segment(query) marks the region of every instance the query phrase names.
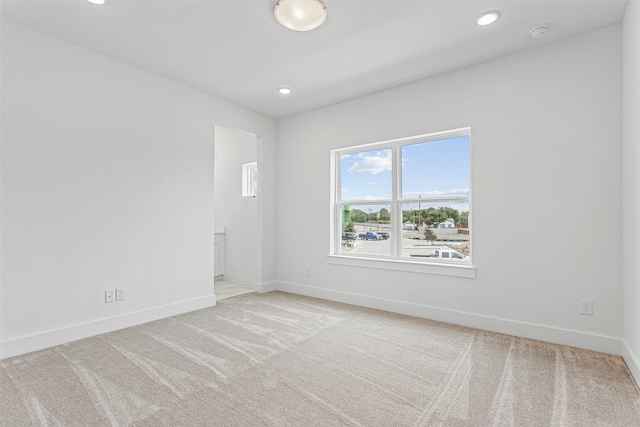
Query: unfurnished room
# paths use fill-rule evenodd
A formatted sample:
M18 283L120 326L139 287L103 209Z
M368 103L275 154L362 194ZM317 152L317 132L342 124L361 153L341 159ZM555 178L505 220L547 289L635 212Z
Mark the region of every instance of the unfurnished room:
M523 426L640 426L640 5L637 0L0 0L0 426Z

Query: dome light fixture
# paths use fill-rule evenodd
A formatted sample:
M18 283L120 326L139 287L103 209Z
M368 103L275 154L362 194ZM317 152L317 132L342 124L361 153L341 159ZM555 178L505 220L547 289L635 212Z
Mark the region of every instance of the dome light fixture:
M105 2L105 0L86 0L90 3L97 5L103 5Z
M324 23L327 17L326 7L318 0L279 0L274 9L274 14L275 18L281 25L294 31L302 32L312 30L318 27Z
M498 20L501 15L500 11L494 10L493 11L489 11L485 12L480 15L475 19L475 23L480 26L486 26L491 24Z
M277 90L279 94L284 95L288 95L292 93L292 90L286 87L282 87Z

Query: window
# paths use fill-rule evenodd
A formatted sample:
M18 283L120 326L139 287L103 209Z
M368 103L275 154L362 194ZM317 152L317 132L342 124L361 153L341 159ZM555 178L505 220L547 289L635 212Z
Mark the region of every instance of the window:
M470 128L455 130L332 151L333 171L333 221L332 254L338 256L468 266L471 262L471 238L470 215L471 210L470 155Z
M242 164L242 197L257 197L257 162Z

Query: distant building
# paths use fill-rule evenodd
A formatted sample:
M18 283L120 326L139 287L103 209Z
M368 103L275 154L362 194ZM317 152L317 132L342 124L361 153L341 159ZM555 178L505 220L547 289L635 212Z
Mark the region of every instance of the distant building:
M454 219L450 218L447 218L445 221L441 222L438 224L438 228L455 228L455 223Z

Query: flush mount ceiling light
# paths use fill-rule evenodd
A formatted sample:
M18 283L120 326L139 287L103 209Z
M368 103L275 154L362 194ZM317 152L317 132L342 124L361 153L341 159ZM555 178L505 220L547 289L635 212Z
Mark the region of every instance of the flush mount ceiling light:
M327 16L327 12L325 6L318 0L279 0L274 9L274 14L277 21L282 25L292 30L301 32L315 29L324 23Z
M105 0L86 0L90 3L98 5L103 5L105 2Z
M492 11L484 12L475 19L475 23L480 26L484 26L489 25L493 23L498 20L498 19L501 15L499 11Z
M277 90L279 94L283 95L287 95L291 94L292 90L288 88L284 87L282 87Z

